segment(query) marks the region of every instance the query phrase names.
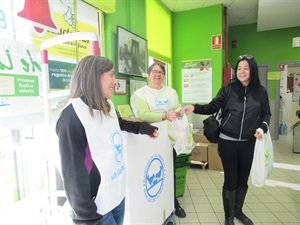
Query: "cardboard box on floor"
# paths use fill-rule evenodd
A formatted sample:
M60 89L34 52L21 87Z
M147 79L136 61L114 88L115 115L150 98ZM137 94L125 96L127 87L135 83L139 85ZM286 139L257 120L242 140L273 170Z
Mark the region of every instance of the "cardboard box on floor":
M209 142L203 134L199 132L194 132L193 134L193 138L196 145L192 151L190 157L191 161L206 162L208 161L208 147L210 143Z
M208 169L212 170L223 171L223 167L222 164L221 159L218 153L218 146L217 144L213 144L211 143L208 147Z
M223 168L221 160L218 153L218 144L210 143L207 139L203 134L199 132L195 132L194 134L193 132L193 137L196 144L198 143L198 146L195 147L191 153L191 160L208 162L208 169L212 170L223 171ZM204 153L206 152L207 154Z
M192 161L207 162L208 158L208 145L210 144L206 143L200 143L198 142L194 144L196 144L196 145L193 149L191 153L190 160Z
M207 139L202 133L203 132L197 132L193 133L193 138L195 143L210 143Z

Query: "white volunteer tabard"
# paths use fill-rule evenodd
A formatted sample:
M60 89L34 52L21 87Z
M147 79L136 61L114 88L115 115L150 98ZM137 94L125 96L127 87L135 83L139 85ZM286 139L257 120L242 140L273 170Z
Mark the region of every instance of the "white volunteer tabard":
M174 209L174 184L173 161L173 149L168 137L167 128L167 121L156 123L152 125L159 127L159 137L156 139L152 139L146 135L138 135L122 132L124 136L125 155L125 159L127 174L125 216L124 225L162 225L172 213Z

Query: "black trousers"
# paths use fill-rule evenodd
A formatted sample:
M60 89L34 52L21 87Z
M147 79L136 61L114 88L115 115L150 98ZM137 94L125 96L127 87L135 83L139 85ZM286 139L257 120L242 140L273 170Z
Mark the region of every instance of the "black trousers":
M255 139L247 141L232 141L228 140L220 139L218 145L218 150L222 161L224 172L224 182L223 187L225 190L232 191L236 190L236 187L248 188L248 180L250 172L253 159L254 149L255 143Z

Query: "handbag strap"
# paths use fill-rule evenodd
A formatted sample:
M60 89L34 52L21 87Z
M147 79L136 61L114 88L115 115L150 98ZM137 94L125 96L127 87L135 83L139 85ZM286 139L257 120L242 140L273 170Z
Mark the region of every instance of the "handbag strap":
M226 98L224 104L224 108L227 103L231 90L231 84L227 85L229 86L229 89L226 95Z
M227 91L225 101L223 107L221 107L218 111L218 112L213 114L216 119L218 114L219 116L219 120L222 113L222 108L224 108L227 103L231 90L231 84L228 85L229 88L228 93Z

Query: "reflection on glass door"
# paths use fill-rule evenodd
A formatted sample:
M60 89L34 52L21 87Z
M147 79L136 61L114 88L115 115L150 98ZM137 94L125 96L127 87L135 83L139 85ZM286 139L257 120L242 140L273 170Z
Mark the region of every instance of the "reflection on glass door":
M56 149L49 147L48 124L45 124L45 119L43 91L42 69L40 63L40 44L45 40L66 33L76 32L75 22L81 31L93 32L98 35L103 23L100 21L103 17L101 12L80 0L60 1L41 1L44 6L49 3L50 7L43 7L44 17L39 19L46 19L53 15L52 19L58 29L49 31L44 21L39 20L32 24L33 18L27 18L24 11L34 11L34 7L29 0L1 0L0 15L0 133L0 224L19 225L41 225L72 224L68 215L61 207L65 201L64 193L57 191L61 186L53 164L48 153ZM49 53L49 66L50 89L66 89L73 69L79 57L90 53L89 42L80 43L70 42L63 45L56 49L52 49ZM51 117L55 118L59 109L63 106L67 96L54 96L50 99ZM40 15L35 13L28 13L32 15ZM74 21L74 14L78 18ZM78 7L75 11L76 3Z

